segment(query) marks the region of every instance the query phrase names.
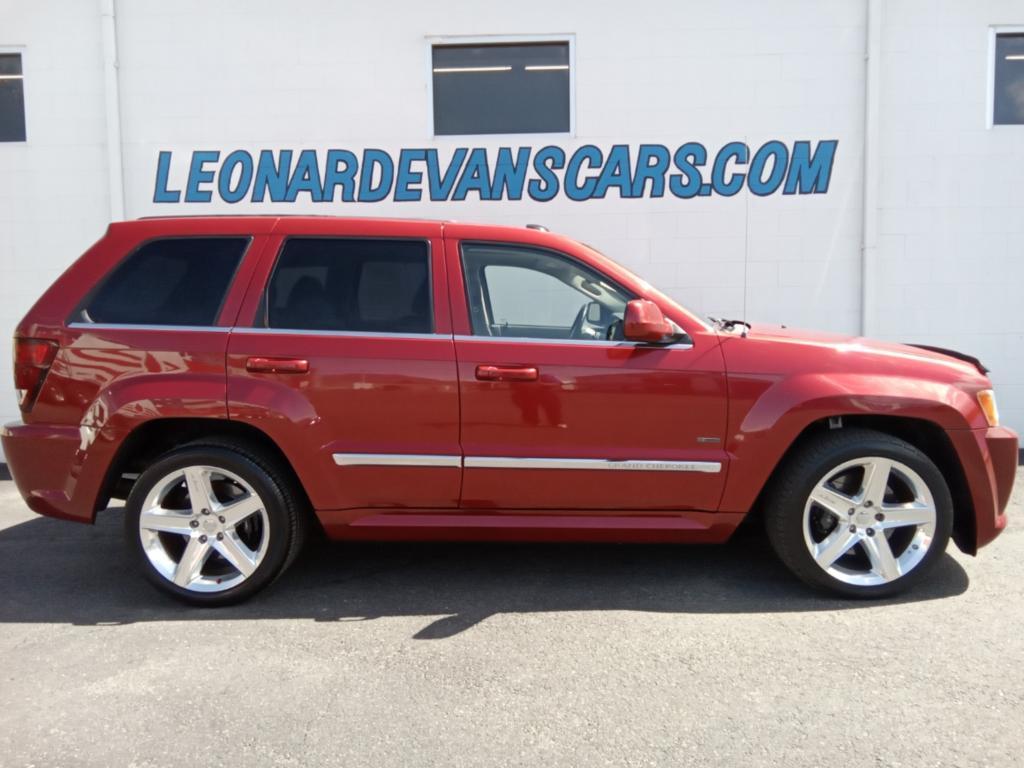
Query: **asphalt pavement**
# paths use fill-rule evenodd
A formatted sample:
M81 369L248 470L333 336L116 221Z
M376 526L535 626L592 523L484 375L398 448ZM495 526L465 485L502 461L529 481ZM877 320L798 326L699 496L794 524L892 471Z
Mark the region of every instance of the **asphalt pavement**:
M1020 766L1024 760L1024 477L1019 471L1010 529L975 559L951 549L924 585L899 600L871 603L835 600L811 593L782 569L755 530L721 547L499 544L324 544L314 547L270 590L244 605L218 610L187 608L159 595L135 573L124 550L119 511L107 511L93 527L40 518L27 511L11 482L0 482L0 765L5 766L418 766L889 766Z

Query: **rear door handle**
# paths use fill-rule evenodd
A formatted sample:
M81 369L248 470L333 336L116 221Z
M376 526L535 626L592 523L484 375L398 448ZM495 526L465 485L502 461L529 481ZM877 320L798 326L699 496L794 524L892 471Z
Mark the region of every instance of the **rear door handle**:
M246 370L250 372L269 373L306 373L309 369L309 364L307 359L291 358L249 357L246 361Z
M476 379L484 381L536 381L538 377L538 369L533 366L478 365L476 369Z

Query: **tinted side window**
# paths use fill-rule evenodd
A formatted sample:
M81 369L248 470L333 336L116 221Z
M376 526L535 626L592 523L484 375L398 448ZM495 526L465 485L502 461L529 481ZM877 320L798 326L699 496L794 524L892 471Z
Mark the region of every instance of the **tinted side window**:
M395 333L431 333L433 329L428 247L424 241L293 238L286 242L268 286L266 302L266 325L271 328Z
M248 238L181 238L154 241L145 244L120 263L87 301L75 320L94 323L199 326L214 325L231 281L249 242Z

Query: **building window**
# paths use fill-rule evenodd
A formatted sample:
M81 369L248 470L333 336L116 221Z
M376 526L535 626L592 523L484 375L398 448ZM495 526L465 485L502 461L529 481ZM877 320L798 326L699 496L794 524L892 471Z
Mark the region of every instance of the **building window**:
M569 133L571 129L571 61L569 40L558 41L487 44L435 44L432 48L432 71L434 135L548 133Z
M26 138L22 58L20 53L0 53L0 142L25 142Z
M994 57L993 104L992 121L994 125L1024 124L1024 30L1008 33L999 33L995 34Z

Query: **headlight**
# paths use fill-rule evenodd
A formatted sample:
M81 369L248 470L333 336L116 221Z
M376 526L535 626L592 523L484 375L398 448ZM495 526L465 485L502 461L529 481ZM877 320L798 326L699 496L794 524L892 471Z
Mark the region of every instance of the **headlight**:
M982 390L977 393L977 399L981 409L985 416L989 426L994 427L999 426L999 417L994 390Z

